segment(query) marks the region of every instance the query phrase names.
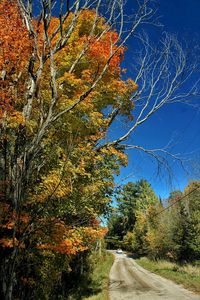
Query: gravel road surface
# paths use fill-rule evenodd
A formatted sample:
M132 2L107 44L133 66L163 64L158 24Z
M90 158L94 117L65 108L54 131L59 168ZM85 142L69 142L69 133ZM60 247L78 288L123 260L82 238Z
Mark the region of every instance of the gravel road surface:
M171 281L150 272L139 266L133 259L126 256L126 254L115 254L115 261L111 269L110 274L109 296L110 300L154 300L158 299L169 300L200 300L200 296L193 293L185 289L181 286L176 284Z

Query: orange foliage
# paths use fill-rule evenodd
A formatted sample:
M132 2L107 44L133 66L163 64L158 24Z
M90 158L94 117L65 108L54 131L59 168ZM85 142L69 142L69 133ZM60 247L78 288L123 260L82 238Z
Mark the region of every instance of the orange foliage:
M107 32L107 33L103 35L101 39L92 39L91 43L90 44L89 57L90 55L93 60L94 58L95 63L100 66L104 66L107 61L112 54L113 52L114 54L109 63L110 68L111 72L115 71L118 75L120 72L120 63L123 57L124 51L124 47L119 47L117 50L117 46L116 43L118 38L118 34L115 32Z
M46 243L38 244L37 247L38 249L55 251L60 253L62 254L71 255L75 255L79 252L82 252L88 250L91 246L94 243L99 239L103 238L106 233L107 233L108 229L106 228L96 227L96 225L94 229L94 227L87 227L77 228L71 229L65 228L65 232L63 237L59 242L59 237L55 237L57 238L55 239L52 238L52 242L50 243ZM61 226L63 227L63 223ZM59 226L59 224L56 225Z
M12 247L17 246L21 247L18 240L15 238L14 239L10 238L4 238L0 239L0 245L4 248L14 248Z
M0 243L0 247L5 248L12 248L15 246L19 248L23 248L25 247L23 241L18 240L15 238L11 238L13 229L15 229L17 234L21 235L19 234L26 228L30 221L30 217L27 213L23 212L19 214L17 214L15 210L12 210L11 206L5 203L0 203L0 226L1 234ZM6 236L8 235L9 237Z
M72 163L68 165L68 172L77 175L86 175L87 153L90 153L89 160L100 161L105 156L115 156L121 163L126 164L126 155L113 147L101 150L99 156L92 155L91 144L104 137L104 130L107 125L100 110L110 105L117 105L119 93L122 97L130 91L134 91L137 87L132 81L125 83L120 79L121 68L120 64L126 48L117 46L118 34L112 31L104 33L100 39L95 36L89 37L96 12L90 11L83 11L80 15L77 27L67 44L55 57L56 65L62 69L63 65L65 71L62 76L57 78L61 91L65 89L59 100L57 109L63 109L88 89L88 83L91 83L109 60L109 66L105 74L103 83L101 82L95 91L90 94L85 101L80 104L78 109L81 116L88 115L89 125L92 129L86 138L89 138L88 149L85 143L80 144L77 152L81 153L81 144L85 154L84 159L80 160L79 167L75 168ZM25 78L31 49L31 40L23 22L16 1L10 0L1 0L0 6L0 25L0 68L2 88L0 92L0 120L6 110L9 128L15 129L19 124L25 125L22 113L16 110L16 104L23 101L26 82ZM68 255L73 255L91 248L95 242L107 233L107 228L100 227L98 220L92 219L87 227L68 228L60 219L47 218L35 220L36 229L32 236L37 249L53 251ZM44 202L50 194L60 199L71 193L70 183L60 179L60 172L55 169L49 173L41 183L38 192L31 196L33 201ZM0 218L1 223L0 228L10 232L15 228L18 235L24 230L28 231L31 220L31 216L21 210L20 216L8 206L2 204L2 210L3 214ZM15 246L21 248L26 246L22 242L2 236L0 240L0 246L4 248L11 248ZM88 46L82 59L85 64L78 64L77 70L72 73L68 73L68 68L75 60L86 45ZM41 52L45 42L41 23L37 26L35 21L32 22L38 33L38 47ZM45 83L49 75L47 64L41 86L45 95L44 101L48 101L48 93L49 85ZM85 191L90 190L99 190L98 184L111 186L113 182L101 183L97 181L94 185L85 185ZM50 36L60 22L57 18L52 18L49 28ZM102 32L105 28L103 18L99 17L98 24L98 31ZM54 47L60 36L60 31L51 42ZM72 130L75 123L72 118ZM80 140L84 139L84 135L80 136ZM77 123L79 127L80 118ZM43 231L43 227L48 229Z
M39 236L42 241L37 244L36 248L43 250L49 250L54 252L58 252L62 254L71 255L75 255L79 252L87 251L97 240L102 238L107 232L107 228L103 228L99 226L99 221L95 219L91 220L90 227L78 227L70 228L66 226L64 222L55 218L48 218L46 219L38 219L37 224L39 228L43 228L48 227L50 231L46 232L40 229L35 231L34 235L37 239ZM10 232L16 226L17 233L22 233L24 229L27 231L29 230L29 223L32 221L27 213L22 213L18 217L15 211L13 212L9 211L10 207L8 205L4 205L2 208L5 214L4 219L1 217L1 223L0 228ZM10 248L17 247L20 249L25 247L23 240L19 240L6 237L2 237L0 240L0 247L5 248ZM49 242L44 242L45 240L49 240Z
M19 94L23 88L23 83L19 84L19 77L22 77L22 73L23 73L28 64L28 58L30 54L31 48L31 40L20 15L20 12L18 7L16 1L8 0L1 0L0 3L0 69L0 81L1 85L0 98L0 117L2 117L4 111L9 111L13 109L12 104L13 98L17 99L19 96ZM13 92L13 87L18 83L17 87L18 91L16 96L16 86L15 88L15 96Z

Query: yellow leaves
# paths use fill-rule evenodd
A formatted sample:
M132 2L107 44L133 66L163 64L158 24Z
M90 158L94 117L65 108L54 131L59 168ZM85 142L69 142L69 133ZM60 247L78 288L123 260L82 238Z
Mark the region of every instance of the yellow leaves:
M97 133L90 136L89 135L89 140L92 142L97 142L99 140L104 138L105 134L105 132L97 131ZM106 122L101 120L98 124L99 126L105 123ZM96 157L96 161L98 156L99 158L99 156L98 154ZM95 124L97 121L98 120L95 120Z
M33 133L35 128L38 126L38 122L37 124L36 120L29 120L27 121L26 122L26 126L27 130L31 133Z
M62 80L67 83L71 85L73 88L73 86L77 86L82 82L81 79L77 78L76 78L75 74L71 73L65 72L63 76L63 77L60 78L60 80Z
M86 100L81 103L80 103L78 108L82 113L86 113L88 114L92 112L94 108L94 106L91 100L90 99L92 98L88 97Z
M137 221L136 225L137 231L141 232L140 231L142 232L144 229L145 225L146 225L148 220L146 214L142 213L144 212L139 212L139 211L136 213Z
M92 227L85 227L84 229L83 227L83 232L86 238L90 240L90 242L93 242L99 238L100 238L104 237L107 232L108 232L108 228L106 227L100 227L96 228Z
M92 26L93 26L96 15L96 12L93 10L83 10L80 15L78 22L78 26L77 27L79 36L89 35L91 31ZM97 31L97 27L100 30L102 30L106 27L103 27L104 19L100 17L98 17L96 29Z
M126 165L127 165L128 161L127 159L127 155L122 152L123 151L118 150L112 146L106 148L102 148L101 150L101 153L104 154L112 156L114 156L119 160L121 164Z
M92 124L90 124L96 128L99 128L97 127L101 128L103 124L104 126L105 122L103 118L103 114L102 113L97 111L94 111L89 114L90 120ZM98 132L97 133L98 135Z
M13 128L18 128L20 124L21 125L25 125L25 120L22 113L18 111L14 111L8 118L8 125L9 127L15 129Z
M147 243L151 246L151 249L156 248L157 244L156 241L157 243L157 232L154 231L156 230L150 229L152 230L148 230L148 232L146 234L145 239Z
M126 82L129 90L132 92L135 92L138 88L138 84L133 81L135 80L130 79L129 78Z
M86 164L84 160L85 159L81 159L79 165L79 169L82 174L86 173L85 172L85 168Z
M62 77L59 78L59 81L62 85L62 87L65 91L67 93L70 95L77 95L75 94L79 93L83 92L82 80L76 77L75 74L70 74L72 73L65 72Z
M48 200L48 198L53 196L55 198L63 198L63 197L68 195L71 191L71 189L69 185L64 181L63 180L62 175L59 170L55 170L51 172L50 172L48 176L44 178L43 179L42 183L39 186L39 190L36 195L33 195L33 197L36 201L41 202Z
M55 243L59 243L63 241L64 236L66 232L66 227L64 222L56 219L52 219L50 223L52 225L51 232L51 238L54 244Z
M93 72L91 69L85 69L80 73L82 74L81 78L83 78L81 79L88 82L92 82L92 78Z
M118 94L122 95L126 93L127 92L127 88L126 83L118 79L114 79L109 85L107 85L108 90L110 90L114 92L116 96L117 93Z
M101 186L101 183L96 181L94 184L86 185L83 189L84 194L88 194L92 195L97 193L99 190L99 186Z
M185 195L190 193L194 190L200 191L200 181L196 180L190 182L189 183L184 190L184 193Z
M69 106L74 104L74 102L78 100L81 95L85 92L87 88L84 84L84 82L73 73L70 73L66 72L58 79L59 93L60 97L59 98L58 104L59 109L64 109Z

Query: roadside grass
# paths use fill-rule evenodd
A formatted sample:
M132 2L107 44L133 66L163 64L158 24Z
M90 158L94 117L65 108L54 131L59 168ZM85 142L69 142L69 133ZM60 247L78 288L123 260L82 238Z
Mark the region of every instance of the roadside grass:
M104 257L100 258L97 264L96 264L92 275L90 287L90 296L84 297L81 299L86 300L108 300L108 293L109 277L109 273L112 265L114 261L114 256L112 253L106 252Z
M184 287L189 289L197 293L200 293L200 265L187 264L181 265L163 260L158 260L158 261L147 259L149 258L144 257L143 258L137 259L136 260L137 263L146 269L150 271L160 275L168 279L170 279L179 284L182 284Z

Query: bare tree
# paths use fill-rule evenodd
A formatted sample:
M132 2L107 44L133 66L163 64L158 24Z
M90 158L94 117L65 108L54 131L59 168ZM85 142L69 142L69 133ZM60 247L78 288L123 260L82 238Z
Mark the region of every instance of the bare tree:
M200 83L198 60L196 53L188 52L187 47L183 47L175 35L171 35L165 32L157 45L152 44L147 34L137 35L135 38L139 40L139 49L133 58L133 74L135 74L135 81L138 85L138 90L132 96L132 100L134 104L134 121L123 135L112 141L107 142L98 147L99 150L103 147L115 146L122 149L135 149L140 150L150 155L156 159L159 164L167 166L167 162L162 155L168 156L181 162L181 156L170 153L170 142L167 146L156 149L147 149L140 145L136 145L131 141L134 135L135 130L144 123L162 107L169 104L180 103L192 106L196 109L200 108L197 101L200 95L199 81ZM110 117L110 123L114 123L120 111L116 109L109 113Z

